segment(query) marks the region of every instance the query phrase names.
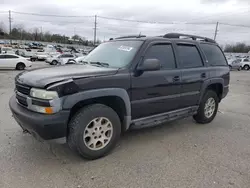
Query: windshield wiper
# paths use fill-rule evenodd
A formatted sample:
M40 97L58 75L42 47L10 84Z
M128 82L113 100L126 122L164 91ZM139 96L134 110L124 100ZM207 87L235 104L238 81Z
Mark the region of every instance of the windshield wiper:
M98 62L90 62L90 64L95 65L101 66L104 67L109 67L109 64L108 63Z

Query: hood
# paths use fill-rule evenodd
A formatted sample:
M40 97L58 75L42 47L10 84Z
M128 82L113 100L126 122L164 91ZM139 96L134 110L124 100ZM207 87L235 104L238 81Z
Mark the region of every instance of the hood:
M61 81L69 79L90 77L99 76L103 76L116 74L118 70L118 68L113 68L99 67L87 65L65 65L67 66L62 66L45 68L32 70L23 72L16 76L16 81L20 83L20 84L24 84L32 87L43 88L47 85L52 83Z

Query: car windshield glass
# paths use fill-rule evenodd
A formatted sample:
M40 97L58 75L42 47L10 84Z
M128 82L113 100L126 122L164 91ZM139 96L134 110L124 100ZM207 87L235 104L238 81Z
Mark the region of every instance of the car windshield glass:
M84 59L84 61L88 62L90 65L97 66L109 67L120 68L124 67L129 64L135 55L137 51L143 42L144 41L112 41L110 42L102 43L91 52Z

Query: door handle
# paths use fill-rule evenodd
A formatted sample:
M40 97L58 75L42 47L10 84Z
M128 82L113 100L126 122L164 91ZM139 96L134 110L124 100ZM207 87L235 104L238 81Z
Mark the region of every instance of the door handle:
M178 76L174 76L173 78L173 82L177 82L180 81L180 77Z
M201 76L201 78L206 78L206 73L202 73Z

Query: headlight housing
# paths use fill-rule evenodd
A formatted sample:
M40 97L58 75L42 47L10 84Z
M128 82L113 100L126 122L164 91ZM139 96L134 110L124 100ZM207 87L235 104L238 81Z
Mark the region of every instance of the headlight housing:
M53 99L58 98L58 93L55 91L49 91L41 89L32 88L30 91L30 96L35 98L44 99L51 100Z

